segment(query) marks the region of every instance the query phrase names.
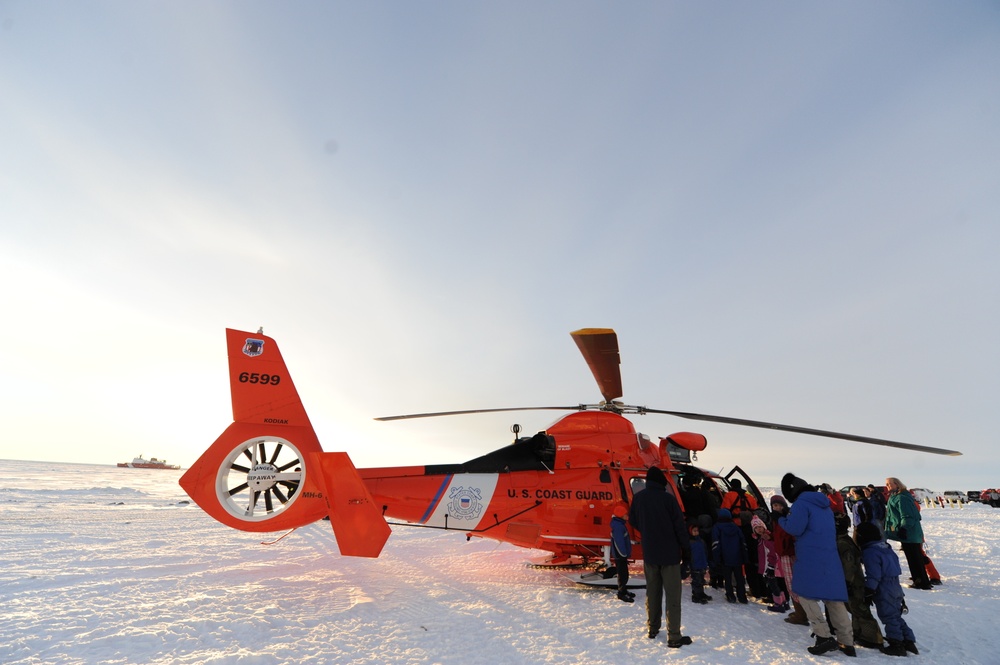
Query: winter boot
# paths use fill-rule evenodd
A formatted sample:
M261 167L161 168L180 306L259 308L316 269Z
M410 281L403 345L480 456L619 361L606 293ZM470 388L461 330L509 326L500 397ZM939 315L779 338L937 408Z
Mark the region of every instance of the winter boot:
M861 636L855 635L854 642L856 646L860 646L865 648L874 649L881 649L883 645L879 642L876 642L868 640Z
M798 625L809 625L808 619L802 606L798 602L793 600L794 611L789 616L785 617L784 621L791 624Z
M852 645L846 645L840 644L839 648L841 652L850 657L856 657L857 653L855 647Z
M881 648L882 653L892 656L906 656L907 652L901 640L887 639L887 644Z
M817 636L815 645L807 648L808 652L814 655L820 655L832 651L837 650L839 646L837 640L832 637L821 637Z
M914 641L910 640L903 640L903 644L905 651L906 651L915 655L918 655L919 653Z

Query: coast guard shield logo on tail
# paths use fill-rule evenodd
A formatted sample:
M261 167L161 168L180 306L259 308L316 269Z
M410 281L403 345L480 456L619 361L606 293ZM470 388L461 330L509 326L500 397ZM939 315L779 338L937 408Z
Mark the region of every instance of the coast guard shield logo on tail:
M463 520L478 519L483 511L482 495L480 489L471 487L465 488L460 486L452 488L449 494L450 503L448 505L448 510L451 517Z
M244 354L251 357L255 357L261 355L263 351L264 341L259 339L247 338L244 346L242 350Z

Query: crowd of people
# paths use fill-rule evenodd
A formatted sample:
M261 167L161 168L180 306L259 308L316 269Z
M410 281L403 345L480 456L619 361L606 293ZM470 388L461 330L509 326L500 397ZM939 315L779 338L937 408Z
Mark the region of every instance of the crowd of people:
M906 613L900 561L888 542L899 542L911 576L910 589L929 590L942 582L923 547L924 537L920 522L920 505L899 478L887 477L884 492L873 485L852 488L847 498L826 483L815 486L789 472L781 479L781 493L771 497L765 507L734 478L723 495L714 480L694 470L678 477L679 503L662 470L654 466L648 470L645 490L637 492L627 513L624 504L616 508L617 526L613 519L614 553L619 574L619 599L632 603L635 596L626 589L630 531L642 543L648 636L655 639L666 615L668 647L678 648L694 641L681 633L682 580L690 578L691 602L704 605L714 598L705 589L722 589L728 603L748 604L752 598L767 604L767 610L784 615L786 623L808 626L816 642L806 649L814 655L837 651L856 657L856 645L899 657L918 653L915 636L903 617Z

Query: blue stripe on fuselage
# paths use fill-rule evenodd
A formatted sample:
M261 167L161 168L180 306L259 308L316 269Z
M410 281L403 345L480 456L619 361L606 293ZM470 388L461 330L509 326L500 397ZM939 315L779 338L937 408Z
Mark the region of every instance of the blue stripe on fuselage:
M441 485L432 500L427 510L420 520L420 523L425 523L437 506L445 491L451 481L453 474L447 474L445 477Z

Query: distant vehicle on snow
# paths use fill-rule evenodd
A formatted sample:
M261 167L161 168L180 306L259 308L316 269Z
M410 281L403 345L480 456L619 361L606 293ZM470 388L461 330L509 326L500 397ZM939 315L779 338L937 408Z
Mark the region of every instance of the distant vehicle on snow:
M980 501L985 504L995 507L1000 507L1000 490L994 488L990 489L985 489L981 492Z
M935 502L938 495L930 490L925 488L921 488L910 488L911 493L917 501L922 502L930 501Z
M959 503L963 504L967 502L967 496L964 492L958 491L945 491L943 494L943 498L947 501L955 503Z
M854 484L845 486L839 490L846 500L850 495L851 490L855 487L859 487L864 488L868 486L868 483L862 483L858 484ZM875 485L876 490L882 494L884 500L888 500L888 494L884 484L879 484L871 483Z

